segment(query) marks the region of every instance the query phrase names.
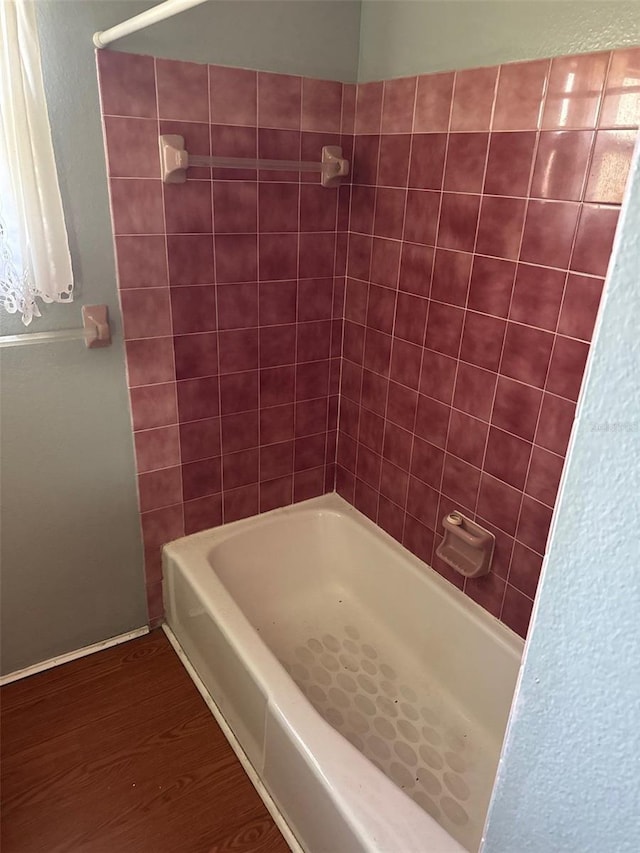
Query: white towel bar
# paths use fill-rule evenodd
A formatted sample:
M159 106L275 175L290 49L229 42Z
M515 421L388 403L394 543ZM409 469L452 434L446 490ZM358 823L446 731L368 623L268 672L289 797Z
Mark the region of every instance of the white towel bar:
M193 166L199 166L228 169L242 169L280 171L318 172L321 176L322 186L331 187L339 185L342 177L349 175L349 161L342 157L342 149L338 146L323 146L320 161L298 161L195 155L189 154L185 149L185 138L176 134L166 134L159 137L159 143L162 179L166 183L183 183L187 179L186 170Z

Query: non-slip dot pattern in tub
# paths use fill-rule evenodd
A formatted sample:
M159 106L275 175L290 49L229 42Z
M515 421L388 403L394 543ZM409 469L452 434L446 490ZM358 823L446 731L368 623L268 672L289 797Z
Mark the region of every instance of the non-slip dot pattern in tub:
M338 842L341 853L387 853L395 843L398 850L459 850L453 839L469 851L478 850L523 645L519 639L334 494L305 503L180 540L167 547L165 576L169 623L195 664L210 674L211 691L269 789L270 755L279 765L281 776L294 780L274 793L279 807L301 837L314 840L303 845L310 853L329 853ZM349 825L347 840L323 839L323 827L333 820ZM323 815L305 837L304 821L320 811ZM191 591L181 598L175 587L184 580Z
M295 648L290 660L281 661L298 686L321 715L387 776L467 847L477 846L490 794L496 751L486 744L486 736L452 705L436 682L404 672L387 662L392 658L388 649L378 649L350 623L340 632L313 637Z

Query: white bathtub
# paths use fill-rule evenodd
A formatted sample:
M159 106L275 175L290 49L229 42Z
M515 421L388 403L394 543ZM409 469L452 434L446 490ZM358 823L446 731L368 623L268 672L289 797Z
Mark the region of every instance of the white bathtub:
M523 641L334 494L176 540L164 548L164 589L167 623L302 849L311 853L372 853L445 853L478 849L522 651Z

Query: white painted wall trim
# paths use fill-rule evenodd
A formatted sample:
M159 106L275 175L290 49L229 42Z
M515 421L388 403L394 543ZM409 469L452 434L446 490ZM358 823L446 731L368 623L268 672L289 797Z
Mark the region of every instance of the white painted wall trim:
M0 677L0 686L2 686L52 668L109 648L147 634L149 630L148 625L129 632L121 634L106 640L52 658Z

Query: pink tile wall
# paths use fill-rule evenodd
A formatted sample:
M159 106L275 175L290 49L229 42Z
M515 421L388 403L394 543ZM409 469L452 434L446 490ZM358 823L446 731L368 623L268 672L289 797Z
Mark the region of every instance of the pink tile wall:
M337 490L404 545L518 633L526 633L564 459L640 116L640 48L358 85L357 94L337 467ZM465 581L436 557L443 516L455 506L496 533L497 546L493 569L486 578Z
M640 50L636 49L354 85L100 51L100 82L139 481L151 618L161 617L159 546L174 537L329 491L334 487L388 532L514 630L525 634L640 115ZM158 179L157 133L182 133L191 153L286 159L317 159L322 145L341 143L352 163L352 186L323 190L312 174L196 169L186 186L164 186ZM435 557L442 516L456 506L496 533L494 570L487 578L464 582Z
M160 546L173 538L320 494L334 489L348 200L348 190L323 189L316 174L194 169L185 185L163 185L159 178L158 133L181 133L191 154L319 160L322 145L340 143L343 88L351 98L356 91L339 83L100 51L98 61L113 221L135 443L149 606L152 621L162 616Z

